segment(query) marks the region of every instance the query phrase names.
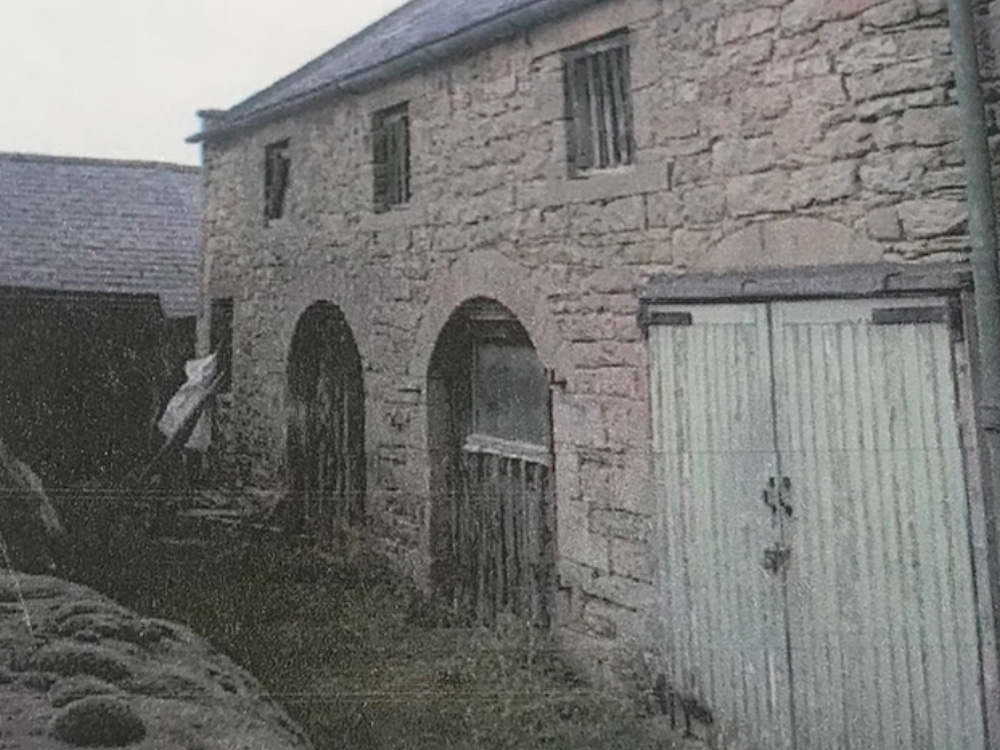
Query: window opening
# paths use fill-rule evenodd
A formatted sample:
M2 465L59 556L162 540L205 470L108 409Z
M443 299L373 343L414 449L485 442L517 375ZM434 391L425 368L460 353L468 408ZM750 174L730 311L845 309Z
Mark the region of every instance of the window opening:
M410 197L410 162L408 105L404 104L380 111L373 116L372 133L374 179L374 207L377 212L386 211L392 206L406 203Z
M282 218L284 211L285 198L290 172L289 139L270 144L265 147L265 222Z
M217 372L222 373L222 381L218 392L227 393L231 391L232 383L232 376L231 372L232 362L233 318L233 298L216 298L211 300L210 319L210 350L217 354Z
M564 56L564 86L566 102L568 164L571 174L631 164L634 158L633 118L630 91L630 70L628 38L626 33L618 32L613 35L566 52Z

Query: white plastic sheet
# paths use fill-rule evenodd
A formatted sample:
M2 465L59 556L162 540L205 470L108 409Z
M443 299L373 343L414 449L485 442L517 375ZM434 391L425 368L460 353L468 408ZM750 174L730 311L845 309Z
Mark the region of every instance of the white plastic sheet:
M168 440L176 434L190 418L195 410L205 401L217 372L217 357L215 353L206 357L188 361L185 365L187 380L172 397L158 423L159 430ZM185 447L203 452L208 450L210 436L206 415L203 411Z

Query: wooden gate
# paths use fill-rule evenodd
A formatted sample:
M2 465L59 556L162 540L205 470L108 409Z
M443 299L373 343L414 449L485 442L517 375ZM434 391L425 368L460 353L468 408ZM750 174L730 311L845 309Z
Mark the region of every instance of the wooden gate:
M296 329L289 362L288 469L291 490L301 498L300 510L304 521L309 524L336 519L356 519L363 507L365 486L364 431L364 394L360 357L347 324L338 310L331 305L322 303L312 306L305 312Z
M495 622L497 615L506 612L545 626L549 625L550 607L548 594L552 564L551 530L547 520L551 514L550 463L546 448L480 435L470 435L462 449L460 483L453 505L453 545L459 565L457 600L460 611L486 624Z
M958 422L949 305L945 298L901 301L852 301L657 307L660 323L650 328L654 440L662 535L661 575L670 679L685 706L701 706L720 747L816 750L851 748L985 748L981 661L966 485Z

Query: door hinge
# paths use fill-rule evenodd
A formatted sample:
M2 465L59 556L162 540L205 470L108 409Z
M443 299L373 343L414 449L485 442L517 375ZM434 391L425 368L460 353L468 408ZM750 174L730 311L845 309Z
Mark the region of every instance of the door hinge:
M958 341L964 340L964 329L961 305L958 299L950 300L943 306L906 306L873 309L872 314L872 324L877 325L893 325L943 323L949 327Z
M644 306L640 308L637 319L639 327L648 331L649 326L689 326L693 324L693 316L691 312L681 311L666 311Z

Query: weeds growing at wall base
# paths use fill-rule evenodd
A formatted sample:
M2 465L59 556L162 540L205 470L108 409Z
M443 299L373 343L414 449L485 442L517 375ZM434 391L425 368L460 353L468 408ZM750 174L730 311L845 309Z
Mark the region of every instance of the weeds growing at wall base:
M125 515L68 513L73 542L67 552L68 574L143 613L186 623L254 674L305 728L317 750L341 748L399 750L533 750L582 750L672 748L630 704L590 688L562 663L546 634L511 620L492 630L456 627L446 610L399 582L375 559L351 544L312 546L293 540L229 534L217 539L153 538Z

